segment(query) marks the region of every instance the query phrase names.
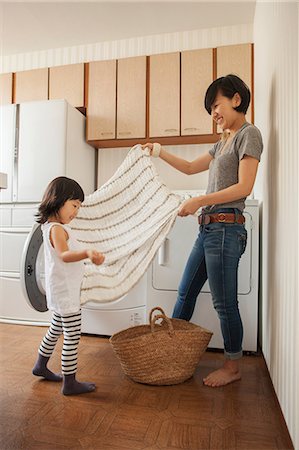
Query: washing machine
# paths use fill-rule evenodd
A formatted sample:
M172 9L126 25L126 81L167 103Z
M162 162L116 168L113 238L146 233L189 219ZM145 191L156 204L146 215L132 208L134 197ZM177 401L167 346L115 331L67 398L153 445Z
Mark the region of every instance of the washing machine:
M172 314L177 295L178 286L187 260L196 238L199 230L197 218L193 216L178 217L171 231L158 251L148 272L147 293L147 316L152 308L158 305L162 307L168 316ZM250 352L257 352L258 314L258 282L259 244L259 200L247 199L245 206L244 215L246 220L245 225L248 234L247 247L240 260L238 276L238 301L244 329L243 350ZM219 320L216 312L213 307L208 280L199 295L191 321L212 331L213 336L208 347L219 349L223 349L223 343ZM202 192L192 191L175 191L186 199L203 194Z
M27 301L27 297L22 288L21 277L21 262L24 248L32 229L32 225L37 208L37 204L19 204L11 205L0 204L0 217L1 221L0 232L1 253L0 256L0 290L1 294L0 309L0 322L44 326L49 325L51 318L51 314L42 304L40 297L36 300L40 302L39 308L33 308ZM41 256L39 254L37 272L38 272L41 265ZM31 270L28 266L27 271ZM41 287L40 281L38 282Z
M139 325L145 321L146 299L146 276L144 276L128 294L114 301L105 303L95 302L88 302L82 306L82 332L84 333L110 336L119 330L132 326ZM29 308L36 313L48 315L45 291L43 237L40 225L35 224L30 231L23 246L22 253L20 273L22 290L23 295Z

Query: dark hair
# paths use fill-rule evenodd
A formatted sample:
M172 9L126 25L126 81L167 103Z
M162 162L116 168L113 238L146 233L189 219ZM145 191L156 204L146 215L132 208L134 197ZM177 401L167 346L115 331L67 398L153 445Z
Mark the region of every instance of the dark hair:
M78 200L83 203L84 199L84 193L81 187L75 180L62 176L54 179L50 182L45 192L41 203L39 206L38 211L36 215L36 221L42 224L46 222L50 216L57 214L59 210L64 204L68 200Z
M221 77L213 81L206 91L205 100L205 108L211 116L211 108L214 102L216 97L219 92L224 96L231 99L237 92L241 98L241 104L233 109L237 111L246 114L250 101L251 96L250 91L248 87L237 75L230 74L224 77Z

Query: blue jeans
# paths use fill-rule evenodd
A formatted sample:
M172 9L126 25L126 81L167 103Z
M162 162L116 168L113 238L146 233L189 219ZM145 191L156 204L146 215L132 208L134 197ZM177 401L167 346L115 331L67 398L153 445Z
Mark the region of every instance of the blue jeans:
M237 291L238 271L239 259L246 249L247 233L244 225L235 223L231 224L221 223L212 223L205 225L200 225L200 231L187 262L179 287L177 300L174 308L173 317L189 321L192 316L197 298L205 282L209 279L213 305L219 317L224 344L224 351L226 358L233 360L242 358L242 350L243 328L238 306ZM238 210L230 209L222 209L214 212L238 212Z

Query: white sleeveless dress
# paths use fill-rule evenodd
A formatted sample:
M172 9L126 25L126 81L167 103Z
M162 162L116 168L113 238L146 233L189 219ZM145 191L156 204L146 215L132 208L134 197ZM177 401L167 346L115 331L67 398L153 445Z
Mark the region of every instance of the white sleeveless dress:
M59 223L51 222L46 222L42 227L44 247L45 265L45 283L47 303L48 309L54 311L60 315L64 315L79 312L80 308L80 289L84 272L84 261L72 262L63 262L50 242L50 231L53 225L58 225L65 229L69 237L67 242L69 250L78 250L83 249L76 239L74 232L70 227Z

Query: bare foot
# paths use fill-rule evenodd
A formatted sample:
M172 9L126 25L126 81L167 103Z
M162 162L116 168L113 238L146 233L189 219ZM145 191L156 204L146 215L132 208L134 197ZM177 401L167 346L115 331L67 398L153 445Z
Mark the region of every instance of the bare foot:
M223 367L211 373L203 379L203 383L208 386L213 387L217 387L224 386L233 382L241 379L241 374L239 368L238 361L228 360L224 363Z

